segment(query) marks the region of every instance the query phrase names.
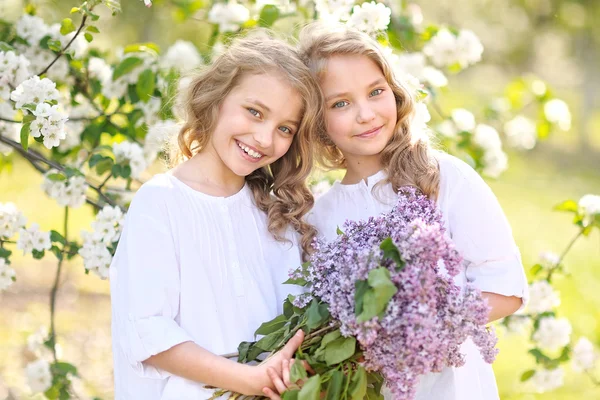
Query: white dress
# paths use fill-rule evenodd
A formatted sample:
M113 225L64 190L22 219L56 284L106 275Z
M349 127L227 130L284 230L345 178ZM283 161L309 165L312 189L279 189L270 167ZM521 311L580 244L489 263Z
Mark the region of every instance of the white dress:
M514 242L510 227L498 202L491 190L474 170L461 160L444 153L437 153L440 170L440 189L437 205L442 214L446 231L465 260L465 268L454 280L462 288L468 280L483 291L496 293L507 296L517 296L526 301L528 287L518 248ZM381 171L358 184L346 185L336 182L328 192L318 199L309 217L309 222L315 225L321 235L328 239L335 239L337 226L341 228L346 220L359 220L391 211L397 198L390 184L373 189L375 184L385 178L385 173ZM466 357L466 364L459 368L446 368L440 373L434 373L421 377L417 390L416 400L494 400L499 398L496 382L491 365L484 362L470 338L461 348ZM386 392L386 399L392 397Z
M255 207L251 190L246 186L230 197L214 197L198 192L171 175L159 174L142 186L133 199L110 271L115 392L116 400L203 400L213 395L201 385L142 363L149 357L189 340L216 354L236 353L239 342L254 340L254 332L261 324L281 314L283 301L289 293L301 293L301 287L280 284L288 279L288 270L301 265L301 253L295 233L288 229L287 236L292 242L278 242L268 233L266 215Z

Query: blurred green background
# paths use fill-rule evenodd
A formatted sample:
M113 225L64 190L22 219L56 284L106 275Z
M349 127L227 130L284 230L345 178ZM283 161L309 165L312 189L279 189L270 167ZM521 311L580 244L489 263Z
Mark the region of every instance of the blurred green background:
M526 268L536 263L541 251L561 252L577 232L570 215L552 211L553 206L567 199L577 200L587 193L600 194L600 107L598 94L600 87L600 2L596 0L561 1L555 0L438 0L413 2L422 8L426 21L471 29L481 38L485 48L483 62L455 76L441 98L442 109L447 113L454 107L464 107L478 114L481 105L498 96L512 78L531 72L548 82L558 96L569 103L573 117L573 128L567 133L556 134L530 151L510 153L509 169L498 180L488 181L498 197L509 219ZM77 259L66 268L58 302L57 329L64 358L77 365L83 378L77 392L106 399L112 398L112 364L110 342L110 302L107 282L84 273L81 260ZM0 297L0 398L24 398L25 378L22 367L33 358L27 351L27 337L41 326L49 324L48 295L56 267L50 258L39 261L17 255L13 261L19 281ZM94 45L112 51L132 42L154 41L164 50L177 39L191 40L202 52L209 34L208 25L197 19L181 20L168 1L155 1L156 7L146 8L138 0L123 0L123 13L113 18L102 16ZM561 294L560 316L567 316L573 324L573 340L586 335L597 347L600 342L600 234L595 233L578 241L564 261L571 275L554 281ZM528 343L525 337L501 335L499 357L494 366L502 399L513 400L554 399L600 399L600 389L585 375L573 373L568 365L564 387L550 393L536 394L520 382L521 372L533 368L533 358L527 355ZM40 189L41 178L27 163L16 161L12 170L0 172L0 202L14 202L30 221L38 222L43 230L54 229L61 221L63 210ZM34 1L47 23L60 21L78 1ZM90 230L91 211L85 207L74 211L68 231ZM18 0L0 0L0 15L7 20L17 19L25 2Z

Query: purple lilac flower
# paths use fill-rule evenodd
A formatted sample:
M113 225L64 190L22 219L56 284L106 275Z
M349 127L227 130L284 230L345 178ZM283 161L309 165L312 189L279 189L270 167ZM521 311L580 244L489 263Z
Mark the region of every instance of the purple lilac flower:
M461 271L463 259L445 235L441 215L434 203L414 188L400 190L398 202L391 212L363 221L347 221L343 228L344 234L329 243L317 240L306 278L314 296L328 303L332 318L339 322L342 335L356 337L364 351L366 369L381 372L396 400L414 399L418 376L431 372L438 372L447 367L464 365L465 359L460 350L461 344L470 336L480 350L486 362L492 363L497 353L495 346L497 340L493 332L486 328L488 306L477 289L471 286L461 288L454 283L454 277ZM355 281L367 279L369 271L382 267L387 268L398 291L390 300L383 316L359 323L355 311ZM379 244L388 237L392 239L406 264L399 272L395 262L384 256Z

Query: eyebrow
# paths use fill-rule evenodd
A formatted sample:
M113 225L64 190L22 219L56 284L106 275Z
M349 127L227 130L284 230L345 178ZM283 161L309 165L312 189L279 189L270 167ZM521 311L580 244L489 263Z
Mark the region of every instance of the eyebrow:
M264 109L267 112L271 112L271 109L259 100L252 98L246 98L246 101L253 103ZM298 127L300 126L300 122L295 120L287 120L283 122L294 124L297 128Z
M350 93L346 92L341 92L343 93L336 93L332 95L326 97L326 102L338 97L342 97L347 95ZM379 78L373 82L369 85L366 87L372 87L379 84L386 82L385 78Z

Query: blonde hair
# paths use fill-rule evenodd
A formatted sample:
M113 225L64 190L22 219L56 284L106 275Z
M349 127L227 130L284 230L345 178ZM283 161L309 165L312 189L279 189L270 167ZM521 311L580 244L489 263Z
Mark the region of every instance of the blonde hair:
M392 137L381 153L381 164L388 177L383 183L391 182L394 191L397 192L401 186L413 186L418 188L426 195L433 199L437 198L439 187L439 168L432 149L426 137L413 137L410 128L410 121L415 110L413 97L394 76L393 70L376 41L362 32L340 25L326 25L318 21L308 25L301 30L299 47L301 56L318 81L322 80L326 71L328 59L336 55L361 55L369 58L380 68L387 82L393 91L397 106L397 122ZM345 157L328 136L326 129L319 132L316 138L315 152L319 163L325 168L334 169L346 167Z
M285 155L270 165L256 170L245 178L253 194L256 206L267 214L269 231L277 240L284 241L283 233L289 224L301 235L301 246L305 253L309 253L316 229L304 220L304 216L313 207L314 199L306 183L312 168L313 161L311 143L322 123L323 101L317 83L306 66L301 60L296 49L282 41L263 34L250 37L234 40L230 47L210 65L193 78L181 103L185 122L177 138L177 146L171 149L170 157L172 166L193 156L207 145L219 117L220 106L231 91L247 74L277 74L299 93L303 100L302 119L289 149Z

